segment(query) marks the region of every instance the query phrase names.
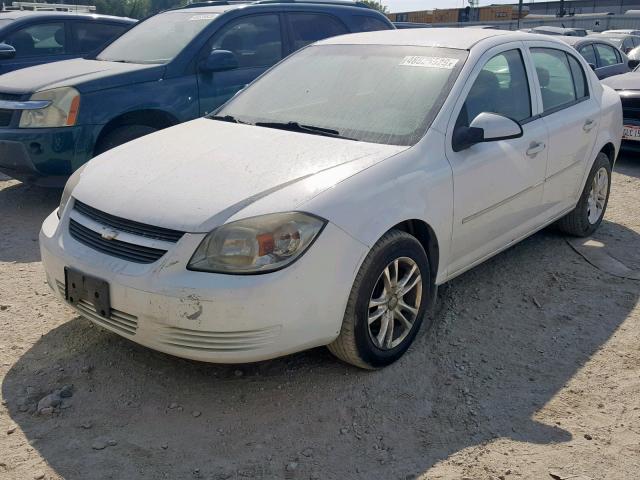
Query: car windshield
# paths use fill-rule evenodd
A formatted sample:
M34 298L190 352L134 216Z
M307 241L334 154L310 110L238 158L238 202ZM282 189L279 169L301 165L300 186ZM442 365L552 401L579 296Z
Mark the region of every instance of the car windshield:
M423 135L442 105L467 56L467 51L454 49L406 46L356 45L318 45L306 48L288 59L259 79L210 118L301 131L312 134L327 135L374 143L409 146L415 144Z
M97 60L144 64L162 64L170 62L184 47L218 16L217 14L206 14L182 11L173 11L154 16L139 24L129 30L104 49L97 57Z

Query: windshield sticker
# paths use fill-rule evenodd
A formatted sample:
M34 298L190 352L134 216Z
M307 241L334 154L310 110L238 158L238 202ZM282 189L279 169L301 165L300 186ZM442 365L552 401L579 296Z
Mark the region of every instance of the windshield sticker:
M426 67L429 68L453 69L458 62L458 59L453 58L441 57L417 56L406 56L400 64L402 66Z
M190 17L188 21L194 21L211 20L215 19L217 15L215 14L202 14L198 15L195 15L191 17Z

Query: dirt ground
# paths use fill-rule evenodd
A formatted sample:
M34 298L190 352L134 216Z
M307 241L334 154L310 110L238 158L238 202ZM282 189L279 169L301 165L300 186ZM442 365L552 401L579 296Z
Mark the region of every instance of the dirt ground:
M90 324L54 298L48 289L39 256L37 237L41 222L56 205L59 193L28 186L0 178L0 475L2 479L349 479L638 479L640 471L640 281L611 276L586 261L556 232L545 230L442 287L432 333L421 335L404 359L382 371L364 372L340 363L322 348L267 362L238 366L210 365L179 359L148 350ZM596 237L608 254L634 270L640 269L640 159L628 157L619 160L607 217ZM34 414L40 399L65 386L68 395L51 415Z

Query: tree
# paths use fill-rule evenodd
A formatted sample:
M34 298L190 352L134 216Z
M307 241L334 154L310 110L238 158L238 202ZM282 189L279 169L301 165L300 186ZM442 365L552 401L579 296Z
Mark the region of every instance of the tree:
M363 3L365 4L370 8L372 8L377 10L384 14L388 13L388 7L380 2L373 0L360 0L362 4Z

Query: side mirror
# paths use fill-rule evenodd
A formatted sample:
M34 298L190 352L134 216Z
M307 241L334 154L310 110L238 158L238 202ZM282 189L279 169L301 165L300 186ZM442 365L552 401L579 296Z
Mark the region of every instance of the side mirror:
M633 70L634 69L640 64L640 60L632 59L631 58L628 62L628 64L629 68Z
M482 112L471 123L470 127L459 127L454 130L453 135L452 149L456 152L461 151L469 148L478 143L519 138L524 134L521 125L516 121L504 116L494 113Z
M0 43L0 60L9 59L11 59L15 57L16 53L16 49L12 46L5 43Z
M202 60L199 64L200 71L207 72L217 72L231 70L238 68L239 64L236 55L230 51L226 50L213 50L207 58Z

